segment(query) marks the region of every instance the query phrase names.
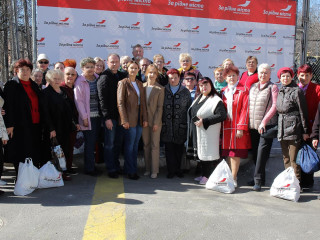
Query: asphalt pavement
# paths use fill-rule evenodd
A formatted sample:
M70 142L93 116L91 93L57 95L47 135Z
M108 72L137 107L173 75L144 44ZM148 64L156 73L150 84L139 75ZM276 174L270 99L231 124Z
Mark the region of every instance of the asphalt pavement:
M271 197L269 190L274 178L284 170L279 143L275 142L266 169L266 185L261 192L253 192L251 187L246 184L252 177L253 171L253 165L250 160L241 166L238 178L239 186L233 194L225 194L208 190L194 181L194 168L183 178L166 179L166 168L161 168L158 179L153 179L143 176L144 169L139 169L141 178L137 181L129 180L125 176L115 180L108 178L103 164L99 164L98 168L104 171L103 175L96 178L82 174L83 159L81 155L76 157L75 162L79 174L74 176L70 182L65 182L65 187L46 189L38 189L26 197L13 196L14 180L14 171L8 164L2 178L10 183L0 189L7 192L0 197L0 239L8 240L33 239L135 239L139 240L150 239L190 239L194 240L209 239L280 239L296 240L307 239L320 239L320 202L317 198L320 194L320 172L315 174L315 186L311 192L302 192L298 203Z

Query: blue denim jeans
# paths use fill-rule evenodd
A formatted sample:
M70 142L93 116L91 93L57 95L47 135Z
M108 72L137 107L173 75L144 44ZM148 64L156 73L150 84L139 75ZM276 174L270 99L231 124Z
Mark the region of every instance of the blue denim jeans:
M107 129L104 122L105 137L104 135L104 159L108 173L115 172L119 170L120 170L120 166L119 157L122 147L123 139L123 127L119 125L117 121L116 120L112 120L113 126L112 130Z
M137 161L138 149L139 141L141 137L142 133L142 127L139 123L136 127L131 127L128 129L124 129L124 140L125 160L125 169L128 175L129 174L133 174L137 173Z
M91 130L87 130L83 131L84 139L84 168L85 172L90 172L94 171L95 167L95 153L94 155L96 141L97 141L99 136L99 132L101 128L101 118L99 117L93 117L95 118L90 118L91 124Z

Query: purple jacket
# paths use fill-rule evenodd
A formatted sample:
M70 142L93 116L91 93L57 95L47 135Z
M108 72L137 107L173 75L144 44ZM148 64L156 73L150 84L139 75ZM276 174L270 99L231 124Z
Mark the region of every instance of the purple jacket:
M76 80L74 88L75 104L79 114L79 121L80 129L83 130L91 130L90 111L90 88L89 83L88 83L83 75L79 75ZM88 127L85 127L83 123L85 119L88 119ZM98 78L98 74L95 74L95 77Z

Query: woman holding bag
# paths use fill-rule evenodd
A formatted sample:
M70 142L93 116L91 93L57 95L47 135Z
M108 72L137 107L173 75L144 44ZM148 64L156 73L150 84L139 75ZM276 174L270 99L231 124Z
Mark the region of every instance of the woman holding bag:
M48 124L45 129L44 138L47 143L49 154L52 139L56 138L58 142L62 149L66 159L70 157L68 156L74 152L70 152L70 143L69 139L71 131L75 128L75 124L73 120L72 111L72 103L68 97L65 91L62 90L60 86L64 78L64 74L59 70L49 70L46 75L46 80L49 84L48 87L43 90L44 95L46 99L46 105L48 113ZM70 180L70 178L65 171L63 175L64 180Z
M192 104L188 111L188 125L189 129L188 146L188 150L193 150L194 156L198 156L200 160L202 172L201 176L196 179L200 184L204 185L215 168L218 165L220 156L219 151L219 142L221 123L227 118L227 113L224 104L216 91L210 78L206 77L199 80L197 90L197 95L199 95Z
M147 176L151 174L151 178L157 178L157 174L159 173L160 137L162 122L162 117L164 97L164 88L157 82L157 78L159 75L159 71L155 65L151 64L146 70L147 82L143 84L146 94L146 103L148 119L149 126L144 128L143 127L142 136L144 144L144 158L146 167L146 171L144 175Z
M270 154L273 141L273 137L265 137L260 134L266 133L266 129L269 129L269 127L277 125L276 105L276 101L278 94L278 87L270 81L271 69L268 64L262 63L258 68L258 74L259 82L253 84L250 90L249 97L249 123L252 148L253 159L255 166L253 188L254 191L261 191L261 185L265 185L265 167Z
M276 106L279 115L278 122L278 133L277 137L281 145L284 163L285 168L292 166L294 170L295 174L299 181L301 180L301 170L300 166L296 164L296 160L297 154L301 146L301 141L302 139L306 141L309 137L307 133L308 131L307 120L308 116L306 100L303 91L299 87L293 80L294 74L292 69L287 67L283 67L278 71L277 75L281 82L282 86L279 91Z

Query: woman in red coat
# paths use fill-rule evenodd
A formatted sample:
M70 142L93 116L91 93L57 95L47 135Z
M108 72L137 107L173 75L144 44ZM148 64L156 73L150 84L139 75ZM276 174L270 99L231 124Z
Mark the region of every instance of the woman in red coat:
M228 113L228 117L223 123L222 148L222 156L227 157L229 162L234 180L235 187L237 187L237 174L240 164L240 158L247 158L248 155L248 151L251 147L251 143L248 126L249 122L249 118L248 97L249 94L248 89L238 82L239 73L239 69L234 66L230 66L224 70L223 75L229 85L222 90L222 99L226 108Z

